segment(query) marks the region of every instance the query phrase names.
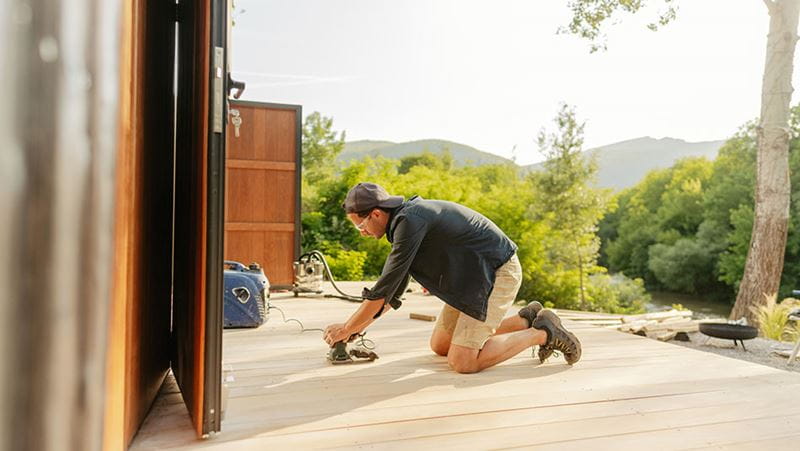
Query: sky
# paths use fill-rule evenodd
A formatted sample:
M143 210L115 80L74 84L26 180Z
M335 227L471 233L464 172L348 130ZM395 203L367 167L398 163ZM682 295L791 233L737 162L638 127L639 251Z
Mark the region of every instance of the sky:
M347 141L369 139L401 142L422 139L448 139L527 164L543 160L535 139L541 129L554 130L553 120L562 102L574 106L579 120L585 122L585 149L644 136L681 138L690 142L727 139L744 123L758 116L769 16L762 0L677 0L678 19L654 33L645 27L656 17L657 8L619 17L618 23L606 27L608 50L592 53L588 42L575 36L557 33L558 27L567 24L571 16L565 0L274 0L236 0L231 47L231 69L235 78L246 82L245 100L303 105L304 116L316 110L334 119L334 129L346 131ZM794 86L800 78L795 70Z

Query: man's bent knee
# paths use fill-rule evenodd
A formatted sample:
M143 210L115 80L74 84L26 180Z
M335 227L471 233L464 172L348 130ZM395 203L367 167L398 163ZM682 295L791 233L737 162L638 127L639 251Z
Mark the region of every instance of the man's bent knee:
M467 362L460 360L452 360L448 359L448 364L452 370L458 373L463 374L470 374L478 372L479 368L476 361L471 362Z
M448 352L448 365L455 371L459 373L466 374L478 372L480 370L477 357L479 351L452 344Z
M438 355L443 356L447 356L450 346L450 337L443 333L436 330L432 335L430 341L430 346L432 351Z
M431 342L431 350L436 354L440 356L447 356L449 347L438 344Z

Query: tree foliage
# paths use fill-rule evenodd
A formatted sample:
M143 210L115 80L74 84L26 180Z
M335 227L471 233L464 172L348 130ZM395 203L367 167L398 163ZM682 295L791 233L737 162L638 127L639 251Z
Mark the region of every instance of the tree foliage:
M649 287L699 295L732 301L742 277L752 234L756 154L755 122L749 122L722 146L716 159L712 163L701 159L688 159L677 162L673 167L648 173L637 185L618 194L615 200L619 208L604 217L599 225L603 241L601 261L612 271L620 271L631 277L641 277ZM790 229L780 293L784 297L800 285L800 235L795 218L800 210L800 151L800 106L792 109L792 140L790 144L790 166L793 182Z
M303 211L311 211L315 209L316 195L318 186L327 182L333 178L338 168L337 158L343 149L345 140L345 132L337 132L333 130L333 119L322 115L318 112L313 112L306 117L302 127L302 175Z
M597 258L600 243L596 233L598 223L606 210L609 192L593 187L596 181L597 163L593 156L587 156L582 153L584 124L577 121L574 109L563 104L555 120L556 130L549 133L542 130L537 138L540 148L546 159L543 165L544 170L533 174L533 180L540 194L536 200L541 218L550 228L549 246L546 250L550 262L562 270L575 273L573 279L577 278L578 285L576 298L580 300L581 308L587 308L586 287L588 274L598 273Z
M597 167L580 156L582 127L575 120L573 111L565 106L556 118L556 130L541 141L549 160L543 173L525 174L515 164L454 167L449 154L437 155L426 153L397 160L367 157L310 180L304 179L304 185L314 189L310 192L303 191L302 246L305 250L320 249L331 259L334 276L338 278L377 278L390 249L388 241L361 237L347 219L341 206L348 189L360 181L375 181L394 194L454 201L481 212L494 222L519 246L518 253L523 270L523 283L519 293L521 299L537 299L555 306L617 312L639 312L648 298L642 283L619 276L609 276L597 263L599 240L596 235L597 222L604 214L608 199L607 193L590 187ZM336 169L335 152L326 152L319 164ZM340 136L331 129L332 122L325 122L321 136ZM581 303L581 274L583 273L584 299Z
M662 9L655 14L655 20L647 25L650 30L655 31L660 27L666 25L676 18L677 10L673 0L660 0L648 2L647 0L569 0L567 4L573 14L569 24L559 29L559 33L570 33L590 41L591 51L605 50L607 37L604 31L604 27L609 21L613 23L619 21L621 16L627 14L634 14L645 8L649 4L657 3L663 5Z

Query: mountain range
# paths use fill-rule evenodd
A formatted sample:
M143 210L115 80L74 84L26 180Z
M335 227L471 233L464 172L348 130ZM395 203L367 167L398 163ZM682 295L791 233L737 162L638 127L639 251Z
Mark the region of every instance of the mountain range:
M680 139L641 137L586 150L585 154L595 154L598 164L598 186L616 189L622 189L634 185L650 170L669 167L681 158L692 157L704 157L713 160L724 141L688 142ZM367 156L374 157L382 156L387 158L398 159L428 151L434 154L441 154L445 149L449 150L456 165L514 164L511 160L462 144L444 140L430 139L398 143L384 141L366 140L347 142L339 158L342 162L346 162ZM542 166L542 162L521 167L528 170L539 170Z

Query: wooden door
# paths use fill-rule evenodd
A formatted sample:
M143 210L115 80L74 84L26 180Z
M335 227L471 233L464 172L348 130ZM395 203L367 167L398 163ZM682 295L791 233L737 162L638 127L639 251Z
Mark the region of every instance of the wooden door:
M104 447L110 450L127 448L147 415L170 368L170 331L173 237L172 232L174 153L173 99L175 40L174 4L135 0L124 4L122 40L120 51L120 111L116 169L112 295L108 335L106 408Z
M227 5L226 0L213 0L209 2L182 2L178 30L178 79L175 150L175 181L172 336L172 368L198 436L203 437L220 430L222 310L222 262L224 213L225 98L226 89L225 52Z
M289 288L293 282L293 263L300 255L300 163L302 110L301 106L239 101L232 101L230 108L238 110L242 120L238 137L229 123L227 138L225 246L225 259L238 261L246 264L257 262L262 266L273 288Z

